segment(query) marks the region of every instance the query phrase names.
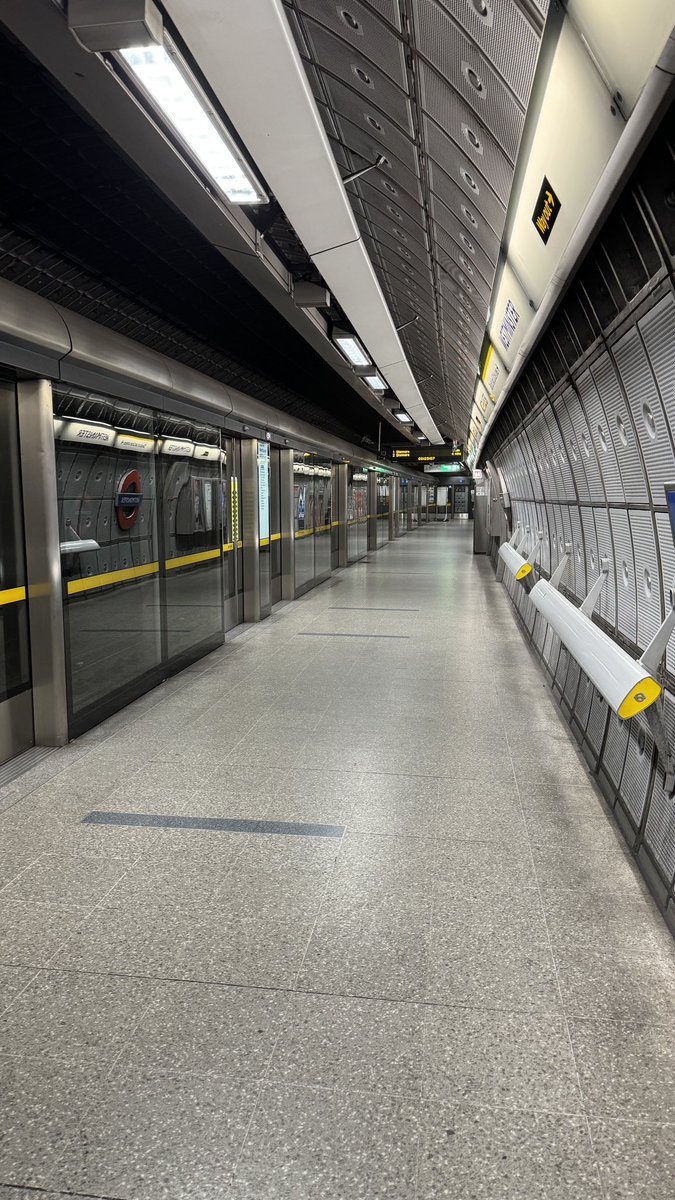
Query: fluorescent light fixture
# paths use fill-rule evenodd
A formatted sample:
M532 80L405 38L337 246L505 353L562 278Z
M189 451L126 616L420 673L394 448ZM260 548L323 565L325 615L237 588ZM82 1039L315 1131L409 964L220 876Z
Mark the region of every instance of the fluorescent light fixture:
M372 365L364 348L354 333L350 330L336 326L332 329L332 340L352 365L356 367L368 367Z
M385 391L387 387L386 383L379 374L375 372L375 373L367 375L363 377L366 383L375 391Z
M218 191L233 204L257 204L267 202L268 198L231 140L227 132L167 37L163 45L135 46L119 51L119 55L129 68L145 93L170 125L180 141L208 175Z
M408 424L413 424L413 419L405 411L402 410L398 411L394 411L394 415L401 423Z
M422 443L427 442L429 440L426 436L422 434L418 434L417 436L417 440Z

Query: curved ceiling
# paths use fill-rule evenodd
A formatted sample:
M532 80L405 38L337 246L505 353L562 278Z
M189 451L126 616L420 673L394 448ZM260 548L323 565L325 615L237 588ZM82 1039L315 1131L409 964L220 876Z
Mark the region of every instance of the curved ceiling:
M287 15L337 162L345 172L355 171L384 154L386 162L347 187L354 213L391 312L399 325L418 317L400 335L424 400L443 434L463 438L468 425L514 170L540 47L549 0L375 0L284 0Z

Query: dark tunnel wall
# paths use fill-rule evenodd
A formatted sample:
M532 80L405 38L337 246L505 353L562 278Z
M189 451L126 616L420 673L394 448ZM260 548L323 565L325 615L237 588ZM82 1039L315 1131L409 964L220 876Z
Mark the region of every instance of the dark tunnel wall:
M640 656L667 613L675 585L675 549L663 484L675 482L675 182L672 109L622 195L491 433L483 459L499 469L511 500L511 522L544 532L535 572L547 578L564 554L565 542L573 545L562 591L579 603L599 574L601 558L609 559L609 576L593 619L635 656ZM657 898L675 931L675 799L664 791L664 776L645 717L623 722L616 718L531 604L527 592L507 573L505 581L526 635L550 679L563 710ZM666 658L664 720L675 742L675 639L671 639Z

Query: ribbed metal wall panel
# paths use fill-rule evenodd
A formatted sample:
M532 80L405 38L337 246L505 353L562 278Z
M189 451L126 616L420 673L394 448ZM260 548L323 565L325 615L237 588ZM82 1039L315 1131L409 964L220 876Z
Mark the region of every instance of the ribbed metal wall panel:
M611 782L617 790L619 789L624 767L629 737L629 725L613 713L609 717L607 733L603 750L602 761L603 768Z
M596 386L590 370L586 370L577 380L577 388L588 418L592 438L597 458L600 464L608 502L624 503L624 494L620 472L609 430L609 424L600 400Z
M592 687L592 699L588 722L586 729L586 741L598 757L601 753L609 711L606 703L597 690Z
M673 534L668 515L664 513L655 513L655 519L663 583L664 595L666 605L671 604L675 598L675 546L673 540ZM671 638L667 648L666 657L666 665L669 672L675 677L675 638Z
M593 512L595 521L598 552L600 561L604 558L608 559L609 567L608 578L601 594L601 599L598 611L611 625L616 626L616 578L614 552L610 531L609 516L606 509L595 508Z
M577 432L568 405L568 400L574 401L574 393L570 387L554 403L554 408L557 419L562 432L567 453L569 467L574 479L576 493L580 502L589 502L591 497L583 462L583 455L577 437Z
M617 581L617 626L620 633L635 644L637 637L637 611L635 569L628 513L624 510L611 509L610 514L615 560L615 569Z
M639 827L644 811L651 779L653 751L653 740L645 720L641 716L630 723L630 731L623 774L620 785L620 793L622 804L630 814L636 827Z
M637 331L634 327L615 344L613 351L622 384L627 397L647 471L648 484L654 504L662 504L664 499L664 483L675 481L675 457L666 418L653 377L645 349Z
M590 370L602 401L619 471L625 500L629 503L641 503L648 501L648 490L642 461L631 417L612 361L606 351L591 366Z
M651 513L635 511L631 511L629 515L634 549L637 604L637 644L642 650L646 647L657 631L662 621L661 583L652 517Z
M664 771L660 768L654 780L652 794L645 829L645 840L666 883L671 886L675 878L675 795L665 791ZM675 698L666 692L664 704L664 722L671 738L675 743Z

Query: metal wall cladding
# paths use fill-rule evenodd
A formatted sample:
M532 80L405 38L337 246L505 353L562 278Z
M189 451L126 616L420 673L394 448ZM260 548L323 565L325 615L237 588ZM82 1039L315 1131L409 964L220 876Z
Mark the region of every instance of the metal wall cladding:
M480 16L475 5L467 4L465 0L440 0L441 5L460 23L465 25L470 36L480 47L523 107L527 105L539 47L538 35L517 4L512 0L493 6L488 19Z
M655 861L667 884L671 885L675 879L675 795L666 791L663 769L658 769L654 781L645 828L645 841ZM675 698L667 692L664 698L664 722L671 740L675 743Z
M524 107L495 71L487 63L475 45L452 19L447 11L435 0L414 0L415 21L419 53L460 93L479 121L487 125L510 159L515 161L524 122ZM471 82L472 78L478 81L480 87Z
M564 687L563 697L564 701L570 712L574 710L581 672L579 665L574 659L570 658L569 665Z
M652 513L631 511L629 515L634 549L637 604L637 644L642 650L646 647L657 631L663 618L661 601L662 589Z
M608 353L604 352L591 364L590 372L598 392L605 414L608 431L611 437L622 488L623 498L627 503L640 503L648 501L648 491L642 459L629 410L613 363Z
M609 713L608 706L598 691L592 687L592 698L586 733L586 741L596 756L600 755L602 749Z
M624 768L620 785L620 800L623 806L629 813L636 827L640 825L647 799L652 773L654 743L644 717L637 717L630 722L630 730Z
M669 605L675 603L675 545L673 539L673 533L668 515L664 513L655 513L655 519L664 593L664 607L667 611ZM666 653L666 666L671 675L675 676L675 638L671 638Z
M665 412L658 393L645 348L636 328L632 328L613 346L613 353L622 385L625 391L642 453L652 499L655 504L664 504L664 484L675 480L675 456Z
M562 435L566 449L569 468L573 477L577 497L580 502L590 502L590 492L584 467L580 440L577 427L570 412L569 401L574 402L574 393L570 387L554 401L553 407Z
M602 476L607 501L623 503L625 499L619 466L617 460L607 418L602 405L598 391L590 370L586 370L577 380L577 389L582 404L587 414L590 432Z
M615 789L619 789L623 772L628 744L630 727L628 723L622 720L612 712L609 717L606 737L602 755L602 767Z
M615 564L617 596L617 630L635 644L637 640L637 606L635 569L632 540L628 513L624 510L612 509L610 515Z

